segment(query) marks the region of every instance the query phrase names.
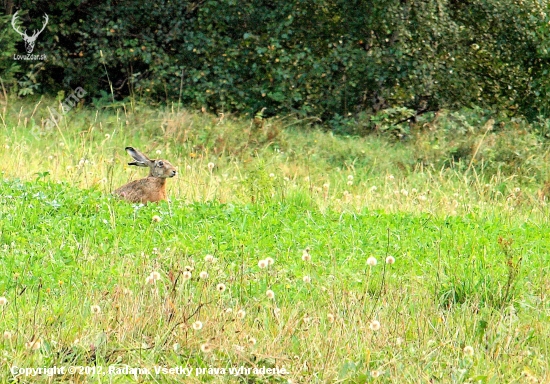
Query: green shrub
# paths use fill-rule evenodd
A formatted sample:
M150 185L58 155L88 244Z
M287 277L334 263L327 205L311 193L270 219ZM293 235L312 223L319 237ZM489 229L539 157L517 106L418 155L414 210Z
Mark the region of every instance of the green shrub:
M313 0L268 2L264 0L192 1L98 1L81 3L71 0L55 2L25 0L18 5L28 14L20 22L30 30L39 24L45 12L51 17L47 29L40 36L36 51L49 55L44 63L22 62L25 78L19 80L26 93L64 90L80 86L97 100L122 99L128 96L155 102L173 101L218 112L243 112L253 115L264 107L268 116L291 113L319 117L337 132L355 134L371 127L354 127L354 117L361 113L377 118L398 111L414 111L413 119L427 111L479 106L493 110L505 110L510 115L521 113L532 119L548 113L547 46L548 29L545 8L537 0L529 0L519 3L513 0L435 1L411 2L379 0L368 2ZM1 28L2 43L6 38L9 46L1 55L13 52L14 35L6 15ZM7 61L0 70L14 72L18 66Z
M15 75L20 71L20 67L13 57L16 52L16 44L18 41L18 36L12 31L14 33L5 33L8 25L10 25L11 20L11 16L6 15L4 16L0 16L0 32L0 77L5 87L13 84L15 80Z

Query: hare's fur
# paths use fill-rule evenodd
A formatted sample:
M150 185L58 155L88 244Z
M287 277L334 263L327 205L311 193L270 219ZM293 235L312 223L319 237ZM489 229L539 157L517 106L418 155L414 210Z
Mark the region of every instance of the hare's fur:
M150 171L148 176L142 179L136 180L126 184L114 191L114 193L123 199L133 203L141 203L145 204L149 202L156 202L162 200L166 200L166 191L165 187L166 179L175 176L177 172L174 166L166 160L152 160L139 151L131 147L125 147L128 154L133 157L135 161L128 163L130 165L144 167L149 167Z

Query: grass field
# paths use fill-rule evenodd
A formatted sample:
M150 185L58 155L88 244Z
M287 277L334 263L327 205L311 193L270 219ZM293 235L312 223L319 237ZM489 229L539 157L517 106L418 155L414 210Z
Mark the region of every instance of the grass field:
M126 105L114 110L73 109L50 130L41 123L55 101L41 100L32 104L4 99L0 125L0 241L0 322L2 359L1 382L15 382L15 368L87 367L49 377L45 374L19 375L20 382L132 382L455 383L517 383L550 381L550 334L548 210L541 181L548 172L544 142L534 143L540 158L527 157L517 175L498 171L486 175L475 161L445 167L417 161L419 152L440 151L432 139L393 142L385 137L346 138L303 127L306 122L276 117L257 127L249 120L168 109L159 111L140 105ZM178 166L178 177L168 180L169 201L145 206L125 203L112 197L110 192L127 181L145 176L147 170L126 166L130 159L123 149L129 145ZM474 137L477 151L490 151L480 145L490 138L482 124Z

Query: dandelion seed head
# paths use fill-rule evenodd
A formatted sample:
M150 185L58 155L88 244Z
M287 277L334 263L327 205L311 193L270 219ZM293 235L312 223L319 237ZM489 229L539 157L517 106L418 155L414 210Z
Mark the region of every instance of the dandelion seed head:
M377 265L377 259L374 257L372 256L367 259L367 265L368 265L372 267Z
M217 284L216 288L219 292L223 292L227 289L226 288L225 284L221 283L219 283L220 284Z
M160 216L156 215L155 214L152 218L152 221L155 222L160 222L162 220Z
M374 370L370 372L371 376L372 377L374 378L378 378L380 375L381 374L380 371L376 370Z
M303 282L306 283L310 283L311 281L311 277L307 275L305 276L303 276Z
M379 321L377 320L372 320L369 325L370 329L374 331L378 331L381 327L381 325Z
M268 266L270 266L274 264L274 259L270 257L269 257L264 260L267 262Z
M335 321L335 317L332 313L328 313L327 316L327 320L329 323L333 323Z
M200 350L204 353L210 353L212 351L212 347L207 343L205 343L200 346Z
M395 263L395 259L394 257L390 255L391 256L387 256L385 261L386 261L387 264L391 265Z
M6 297L2 296L0 298L0 306L4 306L7 305L8 301Z
M258 261L258 267L261 269L263 269L267 267L268 266L268 262L265 260L263 259Z
M89 308L91 308L91 312L94 314L98 314L101 313L101 309L99 305L93 305Z
M309 252L309 248L307 248L303 251L302 256L302 260L305 261L309 261L311 260L311 256Z
M214 256L210 254L207 254L205 257L205 261L208 262L213 262L214 260Z
M184 271L182 274L182 278L185 280L187 280L191 279L192 275L190 271Z
M152 279L156 281L161 279L161 276L159 272L155 271L151 272L151 275L150 275Z
M208 277L208 273L205 271L201 271L199 274L199 278L202 279L207 279Z
M275 295L274 291L270 290L267 290L266 292L266 296L270 299L274 299Z
M192 328L195 330L201 330L203 327L203 323L200 321L196 321L192 324Z
M474 354L474 348L471 346L465 346L463 350L464 354L467 356L473 356Z
M211 172L212 172L213 168L214 170L215 164L213 162L209 162L207 165L208 170Z
M39 350L41 346L41 342L40 340L36 340L34 341L30 341L25 343L25 347L28 349L35 350Z
M13 335L12 334L10 331L4 331L3 336L4 339L11 339Z
M237 311L237 315L236 313L237 318L242 319L246 316L246 311L243 310L243 309L239 309L241 310Z
M347 176L348 181L353 181L354 180L354 176L350 174L350 175Z

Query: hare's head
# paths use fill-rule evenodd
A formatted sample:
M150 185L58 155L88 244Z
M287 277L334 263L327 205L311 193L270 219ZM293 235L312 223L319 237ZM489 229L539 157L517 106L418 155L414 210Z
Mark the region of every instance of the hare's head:
M139 151L131 147L126 147L125 149L127 152L136 161L128 163L128 165L143 167L149 167L150 170L149 177L163 178L162 179L174 177L177 173L176 169L172 164L165 160L153 160L149 158Z

